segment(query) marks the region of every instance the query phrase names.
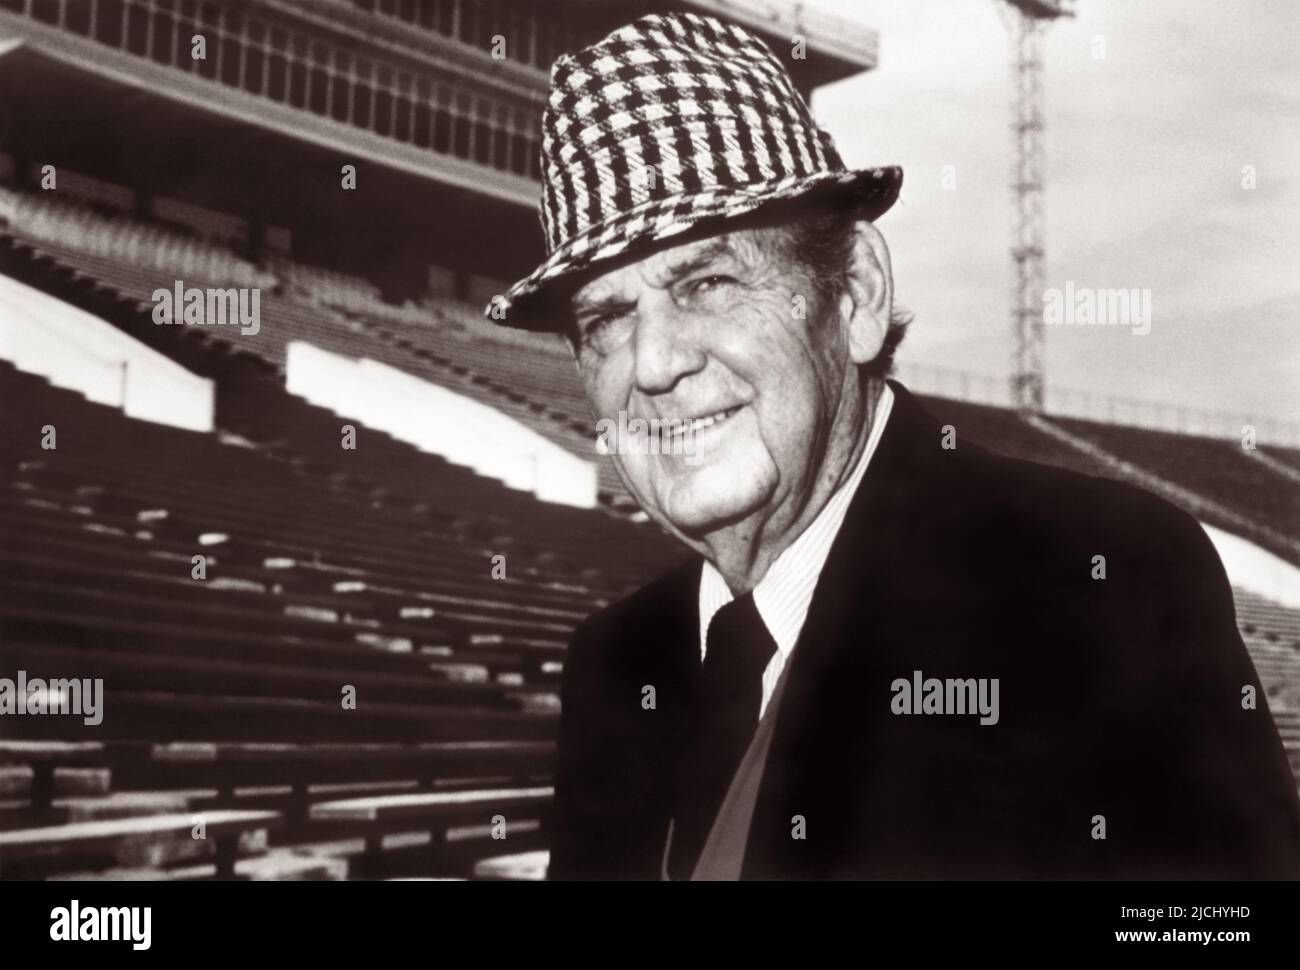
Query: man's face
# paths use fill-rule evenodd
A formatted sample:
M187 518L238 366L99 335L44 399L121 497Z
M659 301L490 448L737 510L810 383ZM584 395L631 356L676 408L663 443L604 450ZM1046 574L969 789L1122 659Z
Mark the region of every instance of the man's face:
M589 280L573 297L578 364L595 416L618 423L621 410L627 420L691 421L689 437L661 439L657 455L646 449L614 455L622 477L646 512L664 526L693 538L759 513L765 519L786 506L796 515L811 492L849 374L847 323L836 300L819 299L804 268L786 255L779 229L753 229L721 234L665 249ZM689 454L674 453L673 442L688 445Z

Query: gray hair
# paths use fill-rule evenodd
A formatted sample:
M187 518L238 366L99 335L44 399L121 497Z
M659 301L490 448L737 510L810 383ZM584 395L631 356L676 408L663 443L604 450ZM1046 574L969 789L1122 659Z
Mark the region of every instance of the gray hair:
M762 223L777 230L779 242L787 259L800 263L805 267L820 298L824 300L837 299L847 288L852 265L855 243L855 225L859 217L855 206L823 203L812 208L785 212L775 217L769 215ZM882 379L892 374L895 354L914 316L904 308L891 307L889 326L881 349L875 358L860 367L869 376Z

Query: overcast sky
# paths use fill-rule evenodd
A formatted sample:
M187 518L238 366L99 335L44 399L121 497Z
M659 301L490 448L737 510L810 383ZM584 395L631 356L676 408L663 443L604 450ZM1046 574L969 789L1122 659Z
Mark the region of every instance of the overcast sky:
M1077 18L1054 23L1044 45L1047 128L1047 285L1151 290L1151 333L1140 337L1124 327L1047 327L1048 384L1300 422L1300 1L1079 0ZM901 202L878 223L892 249L898 300L917 314L900 359L1005 376L1010 363L1010 85L1008 37L994 0L815 0L815 4L866 24L879 32L880 67L817 92L813 107L850 165L901 164L905 174ZM1243 166L1254 166L1256 188L1243 189ZM955 166L956 189L943 186L944 166Z

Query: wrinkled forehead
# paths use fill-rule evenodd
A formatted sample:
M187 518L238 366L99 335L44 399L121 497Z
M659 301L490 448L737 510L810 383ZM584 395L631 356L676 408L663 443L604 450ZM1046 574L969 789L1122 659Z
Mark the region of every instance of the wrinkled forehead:
M772 230L757 228L733 228L697 238L666 244L636 257L627 259L592 273L581 281L572 293L571 306L577 308L627 295L631 291L642 287L665 288L694 273L729 266L749 266L771 251L766 236Z

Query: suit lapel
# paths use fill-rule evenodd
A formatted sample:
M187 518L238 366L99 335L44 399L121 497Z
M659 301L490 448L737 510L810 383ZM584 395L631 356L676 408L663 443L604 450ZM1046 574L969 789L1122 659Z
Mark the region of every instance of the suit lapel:
M634 851L643 878L659 878L670 820L680 791L682 768L688 761L700 663L698 592L702 559L692 559L671 572L637 621L638 628L628 639L622 665L631 696L639 696L645 684L655 686L655 711L636 711L628 731L641 739L632 751L621 752L629 771L640 777L636 788L641 794L641 803L630 808L637 820L626 827L641 845Z
M891 664L890 646L872 633L897 627L891 615L900 599L891 588L897 577L896 554L906 540L910 519L920 513L916 497L924 480L933 476L931 463L939 441L937 426L903 387L890 381L896 399L886 429L848 509L819 578L802 631L790 659L788 681L775 724L771 748L760 789L743 872L743 878L778 878L818 872L833 861L822 857L817 848L834 840L792 838L793 816L802 816L807 827L823 824L843 785L844 765L834 757L850 727L860 732L864 715L859 689Z

